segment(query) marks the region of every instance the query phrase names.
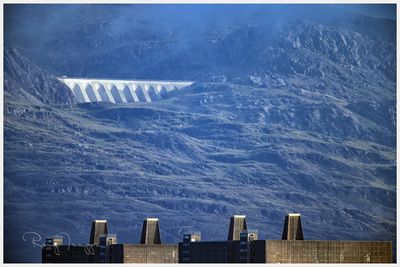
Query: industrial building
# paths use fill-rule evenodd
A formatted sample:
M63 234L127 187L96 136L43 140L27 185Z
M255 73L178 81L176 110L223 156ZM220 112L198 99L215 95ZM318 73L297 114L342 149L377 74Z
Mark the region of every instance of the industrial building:
M178 263L178 246L173 244L162 244L161 241L159 222L157 218L148 218L144 220L141 235L141 239L140 244L119 244L110 246L109 253L109 262L112 263Z
M45 263L178 263L178 245L174 244L161 244L161 239L158 218L146 218L143 223L140 244L117 244L117 238L115 234L108 234L107 220L95 220L92 224L90 236L89 240L89 244L81 245L64 245L62 237L58 236L45 239L46 243L42 250L42 262Z
M201 232L196 232L184 234L182 242L178 244L162 244L159 220L155 218L148 218L144 220L139 244L118 244L116 236L108 233L107 221L103 220L93 221L88 245L64 245L62 237L58 236L48 238L42 250L42 263L392 263L392 245L390 241L347 241L325 240L304 240L300 214L291 214L286 215L282 233L282 240L258 240L258 231L247 229L246 215L235 215L231 217L229 227L227 240L219 241L201 241Z

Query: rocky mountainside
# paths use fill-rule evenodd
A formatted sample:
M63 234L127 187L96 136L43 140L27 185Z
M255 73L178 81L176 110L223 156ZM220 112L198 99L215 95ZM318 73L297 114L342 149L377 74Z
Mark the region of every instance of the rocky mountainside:
M26 101L32 104L41 105L39 104L66 105L76 103L76 99L70 89L61 82L57 80L55 76L47 74L20 54L15 48L6 45L4 53L4 91L7 102L5 103Z
M298 5L274 8L274 5L219 5L172 5L143 7L139 5L99 5L95 8L82 5L71 5L60 8L49 5L34 7L30 6L10 7L5 14L5 42L11 42L43 68L57 75L85 77L101 77L147 79L173 79L210 81L215 75L223 75L230 79L251 75L255 72L267 72L293 74L297 73L320 77L327 72L338 75L342 68L351 73L365 69L380 72L394 80L396 21L366 17L326 7L309 5L309 7Z
M14 49L5 49L4 166L5 240L5 259L9 262L40 262L40 249L21 239L24 232L35 231L43 237L62 231L69 233L74 244L88 242L90 220L107 218L112 232L117 233L119 242L138 242L142 220L146 217L160 217L163 242L178 242L184 232L191 230L201 231L203 240L226 240L229 218L233 214L247 214L249 228L258 229L260 238L277 239L281 237L284 215L289 212L301 212L305 239L343 239L392 240L395 248L396 232L396 87L395 35L388 22L359 16L353 24L321 23L321 18L302 19L293 21L261 21L256 25L248 25L245 18L217 23L218 27L199 27L199 34L171 33L147 21L134 20L144 30L126 36L120 25L126 23L125 17L112 21L104 11L103 16L80 17L84 22L67 17L84 28L59 29L62 34L48 35L45 27L36 33L57 49L49 51L47 70L59 75L66 70L69 76L100 75L118 78L188 79L201 80L188 88L168 93L159 101L151 103L110 104L104 103L75 104L68 90L56 80L32 65ZM6 33L8 43L12 41L42 68L45 64L38 57L42 46L24 47L22 42ZM173 31L179 26L167 24ZM41 40L33 38L31 43L36 44ZM79 32L81 38L72 38Z

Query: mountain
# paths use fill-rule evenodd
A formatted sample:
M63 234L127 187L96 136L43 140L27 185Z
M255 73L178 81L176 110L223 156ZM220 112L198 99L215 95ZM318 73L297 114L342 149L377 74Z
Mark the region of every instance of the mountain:
M94 7L92 6L49 6L6 8L6 42L18 48L5 49L4 172L4 190L5 262L39 262L41 254L28 240L36 234L29 233L22 239L24 232L35 232L44 237L63 231L70 235L73 243L87 243L92 219L108 219L111 232L117 233L119 242L138 242L142 220L146 217L159 217L163 242L179 242L186 231L201 231L203 240L227 239L229 217L234 214L247 214L249 228L258 229L260 238L280 239L284 216L287 212L301 212L305 239L392 240L395 254L396 226L396 59L395 22L354 15L345 17L348 24L332 19L339 14L292 19L257 17L238 12L231 16L218 16L220 8L206 7L218 21L203 26L203 16L192 17L188 6L187 15L172 21L166 13L158 13L160 7L127 6ZM124 78L189 79L196 81L192 86L171 92L157 102L118 104L96 103L77 104L69 91L48 72L58 75ZM26 24L26 16L17 15L29 11L33 31ZM28 35L19 35L9 22L13 22ZM135 11L135 19L127 22L127 14ZM31 38L30 48L22 41Z
M57 5L8 5L5 14L5 41L13 44L42 68L59 76L99 77L143 79L174 79L205 81L211 81L213 76L225 75L229 80L258 72L300 73L314 75L328 71L336 71L338 65L378 71L395 80L394 56L396 35L396 21L366 17L321 5L111 5ZM332 62L335 66L325 66Z
M6 45L4 53L4 70L5 74L4 85L5 98L8 100L7 102L24 100L30 103L39 105L41 104L66 105L76 103L76 100L73 94L69 88L58 80L55 76L50 75L43 71L19 53L15 48Z

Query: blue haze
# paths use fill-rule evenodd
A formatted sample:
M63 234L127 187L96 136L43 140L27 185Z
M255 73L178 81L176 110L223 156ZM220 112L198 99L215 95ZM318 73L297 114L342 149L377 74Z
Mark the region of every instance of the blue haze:
M70 233L74 243L87 243L91 219L107 219L120 242L138 242L142 220L146 217L160 217L163 241L178 242L185 231L200 230L205 240L226 240L229 218L233 214L247 214L249 227L258 229L261 238L280 239L285 212L302 212L305 239L343 239L392 240L395 253L396 227L396 37L395 5L14 5L6 4L4 12L5 29L4 188L5 262L40 262L41 250L22 240L23 232L36 231L43 237L62 231ZM114 105L103 103L77 104L67 88L54 79L61 75L84 77L197 81L192 87L172 92L158 102Z

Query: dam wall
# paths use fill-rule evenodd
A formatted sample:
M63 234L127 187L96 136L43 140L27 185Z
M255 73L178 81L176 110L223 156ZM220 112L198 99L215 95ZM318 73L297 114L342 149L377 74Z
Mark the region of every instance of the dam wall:
M93 102L129 103L134 102L151 102L162 98L163 94L168 92L186 87L194 83L190 81L161 81L151 80L147 81L143 80L121 80L99 79L73 78L58 77L59 80L68 86L80 103Z

